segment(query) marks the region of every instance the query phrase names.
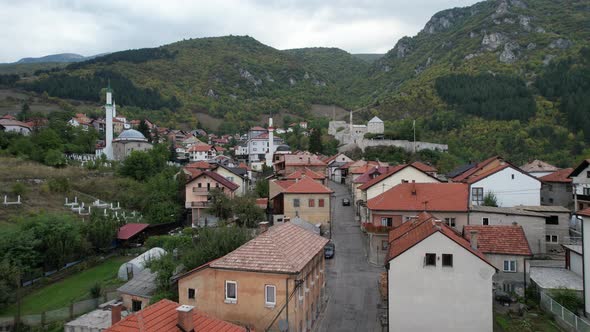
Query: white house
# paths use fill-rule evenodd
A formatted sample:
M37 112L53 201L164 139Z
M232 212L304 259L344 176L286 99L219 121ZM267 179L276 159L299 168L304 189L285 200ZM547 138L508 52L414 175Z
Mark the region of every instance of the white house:
M343 177L342 170L343 169L339 168L347 163L354 161L351 158L342 153L339 153L335 155L324 160L327 165L326 172L327 172L326 176L331 180L338 183L342 183Z
M492 280L496 269L481 252L471 246L469 242L443 223L428 213L422 213L415 218L390 231L388 256L386 265L388 277L388 309L389 331L478 331L489 332L493 331L492 294Z
M199 144L191 146L188 150L190 162L197 161L207 161L213 159L218 154L214 146L202 143L204 144Z
M507 164L494 170L469 179L467 182L470 186L470 199L471 205L482 205L485 197L488 193L493 193L496 197L498 206L505 207L511 207L519 205L540 205L540 201L541 181L530 175L509 164Z
M31 127L25 123L20 121L9 119L8 119L2 118L4 119L0 119L0 131L10 132L15 133L21 134L26 136L30 134L31 132Z
M365 202L377 196L399 184L404 183L409 183L413 182L418 183L438 183L442 181L424 172L412 165L400 165L392 168L387 172L365 183L358 188L361 192L360 198Z
M586 159L572 171L569 176L572 180L573 189L574 197L574 210L582 210L590 207L590 159Z

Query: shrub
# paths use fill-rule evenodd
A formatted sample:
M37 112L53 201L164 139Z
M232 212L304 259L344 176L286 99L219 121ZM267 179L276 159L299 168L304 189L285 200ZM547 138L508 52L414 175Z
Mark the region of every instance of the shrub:
M27 186L25 184L18 182L17 182L12 185L12 191L14 195L17 195L24 196L28 190Z
M66 160L63 154L60 150L54 149L52 149L47 152L44 159L44 163L49 166L56 167L62 167L66 165Z
M98 298L101 296L102 292L102 288L101 284L97 282L90 288L90 293L92 298Z
M583 308L583 301L578 295L575 291L568 289L560 289L550 292L554 300L563 306L567 309L575 313L580 309Z
M483 205L486 206L494 207L498 207L498 205L497 196L492 192L487 192L485 196L484 197Z
M68 179L66 178L61 177L59 178L53 178L49 180L47 184L48 184L49 189L51 192L62 193L68 192L70 189L70 183Z

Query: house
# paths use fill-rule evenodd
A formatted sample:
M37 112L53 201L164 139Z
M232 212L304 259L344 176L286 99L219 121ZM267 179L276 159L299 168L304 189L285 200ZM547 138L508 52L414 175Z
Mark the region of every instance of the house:
M200 332L216 332L220 331L229 332L248 332L246 328L211 316L198 309L193 306L181 305L177 303L166 299L162 299L140 311L129 315L121 320L120 308L112 308L112 317L113 325L104 332L159 332L163 331L176 332L187 332L191 331Z
M503 291L505 293L516 293L521 296L524 296L525 260L532 258L532 252L530 248L522 226L518 225L498 225L494 226L488 225L468 225L463 228L463 237L475 245L479 252L482 252L491 263L495 266L498 271L493 277L494 289Z
M284 322L290 331L311 331L325 302L325 266L323 249L328 240L291 223L287 222L282 224L273 226L237 249L222 257L190 271L178 279L178 291L180 303L197 307L204 312L215 317L253 327L256 331L279 330L279 322Z
M273 216L274 220L279 222L286 218L292 218L299 217L311 223L316 224L320 223L326 228L331 221L331 194L334 192L320 183L308 177L304 177L300 180L277 180L269 181L269 199L271 200Z
M369 120L367 126L367 131L368 133L377 134L383 134L384 132L384 123L381 119L376 116Z
M389 232L389 243L386 267L388 282L388 311L389 331L485 331L489 332L493 331L492 297L493 275L497 270L484 255L452 229L429 213L421 213L405 223Z
M400 165L389 168L387 172L371 179L358 187L361 196L355 198L365 202L388 190L402 183L408 183L412 182L419 183L440 183L440 180L426 173L412 165Z
M207 144L202 143L200 144L196 144L192 146L188 149L189 157L190 162L198 161L207 161L213 159L217 154L215 147Z
M568 176L573 172L573 168L564 168L566 169L561 169L539 178L542 182L541 193L541 205L552 205L563 206L573 211L574 206L572 188L572 179Z
M548 175L560 169L555 166L540 160L535 160L533 161L521 166L520 169L538 178Z
M423 212L434 213L451 227L460 232L468 222L467 188L466 184L440 183L402 183L371 199L367 203L362 214L367 216L361 222L361 226L368 233L367 249L369 260L376 264L381 264L386 257L388 245L387 234L390 229L399 227L405 222Z
M472 206L469 210L468 224L474 226L506 226L517 225L522 226L528 243L533 255L542 255L547 253L546 238L546 224L550 215L539 212L523 210L524 209L483 206Z
M122 299L123 306L130 312L136 312L145 308L149 305L151 297L153 296L157 289L156 280L157 274L153 272L148 268L147 268L133 276L134 277L116 290Z
M369 170L375 167L386 167L390 165L384 162L374 161L368 161L360 160L351 162L346 165L342 166L341 168L345 169L348 175L346 178L347 184L352 184L360 176L365 173Z
M587 208L576 212L576 215L582 218L582 235L583 239L590 239L590 208ZM583 285L590 285L590 255L583 255L583 272L582 276L583 280ZM590 287L586 286L583 290L584 301L585 305L585 315L590 314ZM583 241L582 246L582 253L586 253L590 252L590 241Z
M191 209L191 219L193 227L215 225L217 224L217 218L206 211L211 206L211 191L218 190L230 198L235 197L235 192L240 186L228 180L221 175L210 170L198 171L190 170L191 176L185 186L185 208Z
M324 185L326 184L326 177L323 173L315 172L307 168L302 169L304 170L299 170L292 173L283 178L285 179L283 180L299 180L303 178L303 177L307 177L312 179Z
M279 177L288 175L298 171L305 171L306 168L318 173L326 174L326 163L319 159L316 155L308 153L301 153L297 154L274 154L274 166L275 172Z
M512 207L518 205L540 205L540 199L541 181L499 157L495 156L479 163L467 165L462 167L448 175L453 182L461 182L469 184L470 198L470 205L483 205L487 195L494 195L498 206L505 207Z
M570 244L577 241L576 236L570 236L570 222L571 212L567 208L560 206L515 206L516 209L524 210L530 212L541 213L545 215L545 239L546 251L549 253L564 253L561 244Z
M424 163L420 161L416 161L410 164L412 165L412 166L434 177L436 177L438 176L438 172L437 168L428 164Z
M11 119L4 118L0 119L0 131L15 133L27 136L31 133L31 127L25 123L23 122L12 119Z
M241 168L232 167L228 167L221 164L214 164L213 172L214 172L222 176L227 180L239 186L235 191L235 195L239 196L243 196L247 194L249 190L250 181L247 176L247 171Z
M78 113L68 121L68 124L74 127L79 127L86 131L91 127L93 127L92 120L84 114L80 113Z
M583 210L590 207L590 159L585 159L569 174L568 178L572 178L572 185L574 197L574 211Z
M343 177L341 166L347 163L354 161L343 153L340 153L328 158L323 160L327 165L327 172L326 174L329 179L337 183L344 183L345 174Z
M127 223L120 227L117 233L117 239L121 246L128 246L131 244L135 245L136 244L142 244L145 239L144 231L149 227L149 224L143 223Z
M145 137L142 133L136 130L132 129L128 129L121 132L117 138L112 141L113 152L113 156L114 160L122 161L126 159L133 151L137 151L144 152L152 149L152 145Z

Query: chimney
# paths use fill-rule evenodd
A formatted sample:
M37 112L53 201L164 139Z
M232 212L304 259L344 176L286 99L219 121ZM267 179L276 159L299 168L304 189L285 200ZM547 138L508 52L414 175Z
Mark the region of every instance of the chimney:
M259 229L260 233L263 233L267 231L269 227L269 222L265 222L267 221L263 222L260 222L259 225Z
M117 323L121 320L122 304L119 302L114 304L111 307L111 325L113 325Z
M178 307L177 306L176 310L178 314L178 318L177 325L183 332L189 332L194 331L195 325L194 327L193 312L193 306L186 305L182 305Z
M477 250L478 248L478 233L480 233L476 230L471 230L470 233L470 244L472 249Z
M411 194L415 196L416 195L417 195L416 187L414 182L412 182L412 185Z

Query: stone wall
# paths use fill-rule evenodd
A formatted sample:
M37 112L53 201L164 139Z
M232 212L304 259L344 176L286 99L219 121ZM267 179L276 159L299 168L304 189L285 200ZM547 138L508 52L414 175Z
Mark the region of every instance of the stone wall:
M356 140L356 143L351 143L340 147L338 151L342 152L350 150L357 146L364 151L367 147L382 146L393 146L398 147L410 152L414 150L414 142L406 140L376 140L366 139L362 139ZM440 151L444 152L448 151L448 144L442 144L426 142L416 141L415 144L415 151L425 150L429 150Z

